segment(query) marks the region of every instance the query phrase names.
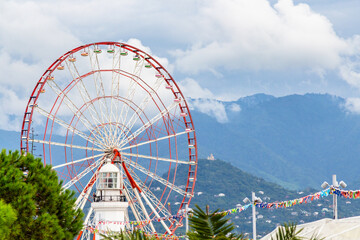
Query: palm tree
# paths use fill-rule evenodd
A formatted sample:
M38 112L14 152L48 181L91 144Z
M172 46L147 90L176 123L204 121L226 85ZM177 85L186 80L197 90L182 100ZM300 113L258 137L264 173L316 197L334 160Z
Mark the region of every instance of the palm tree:
M298 236L298 234L304 229L301 229L297 230L297 225L294 223L285 223L280 227L279 227L277 232L276 233L276 238L271 237L271 240L301 240L305 238Z
M190 223L191 231L186 234L190 240L202 240L215 239L219 240L232 239L243 239L243 235L237 235L230 232L234 229L233 224L228 224L228 220L225 216L221 214L216 209L213 213L209 213L209 205L206 206L206 213L196 204L193 215L189 217Z
M114 232L104 235L106 234L100 234L103 238L105 240L151 240L155 239L155 237L147 236L145 233L138 230L134 230L136 231L129 231L123 232L123 231L119 233Z
M276 238L271 237L271 240L305 240L305 238L298 235L303 231L303 228L297 230L297 224L293 223L285 223L280 227L279 227L276 233ZM325 238L318 238L318 237L314 235L308 240L322 240Z

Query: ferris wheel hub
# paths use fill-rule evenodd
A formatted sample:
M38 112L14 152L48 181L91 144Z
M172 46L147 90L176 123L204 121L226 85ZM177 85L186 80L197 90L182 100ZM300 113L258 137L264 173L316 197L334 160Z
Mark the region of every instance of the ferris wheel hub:
M114 153L114 148L112 147L110 147L104 150L105 155L106 154L109 155L113 153Z

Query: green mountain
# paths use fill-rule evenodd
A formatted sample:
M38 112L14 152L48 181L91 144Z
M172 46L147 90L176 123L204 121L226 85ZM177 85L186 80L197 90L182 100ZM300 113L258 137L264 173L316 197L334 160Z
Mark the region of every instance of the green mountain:
M246 197L251 198L252 191L265 202L287 201L305 196L320 191L320 186L316 189L306 189L298 192L286 189L280 186L245 172L234 166L229 163L219 160L210 161L201 159L198 163L197 177L194 196L191 201L190 208L197 204L204 209L206 205L209 205L211 210L219 209L226 210L236 208L237 204L246 205L242 200ZM263 236L274 229L277 225L288 221L300 223L314 221L325 217L332 218L332 196L328 196L320 200L316 200L310 203L294 206L289 208L269 209L256 208L257 213L257 230L258 234ZM248 233L252 233L252 209L249 208L243 212L227 215L235 225L237 232ZM360 214L360 200L351 199L338 198L339 208L339 218L355 216ZM177 179L181 182L186 182L188 166L180 165L177 170ZM172 211L176 211L176 201L178 200L173 194L169 201L172 207ZM153 183L152 190L161 185L158 183ZM164 173L164 178L168 175Z
M278 97L262 94L258 94L230 102L217 102L225 107L224 119L229 121L219 123L214 117L219 115L213 100L203 99L189 99L189 103L193 106L192 114L196 131L198 143L199 157L205 158L212 153L215 157L231 163L245 171L291 189L301 189L305 187L318 187L319 182L330 180L332 174L336 174L343 180L347 182L360 181L356 166L360 159L360 115L351 113L345 109L345 99L327 94L316 94L294 95ZM19 149L19 133L0 130L0 144L2 148ZM58 156L64 156L63 148L53 148L59 152ZM205 102L201 113L198 105ZM35 151L37 155L41 154L40 148ZM184 158L181 154L187 152L179 151L179 157ZM180 146L181 150L187 146ZM81 154L75 157L81 158ZM79 145L84 144L79 141Z
M300 189L306 187L318 187L319 182L330 179L332 174L337 174L344 180L350 182L359 178L356 166L360 159L360 116L349 112L345 108L345 99L329 95L316 94L292 95L278 98L262 94L252 96L240 99L234 102L221 102L225 107L228 121L224 123L219 123L212 114L201 113L196 107L192 112L198 139L199 156L205 158L212 152L214 156L229 162L246 171L270 181L275 182L292 189ZM239 112L231 110L235 103L238 107Z

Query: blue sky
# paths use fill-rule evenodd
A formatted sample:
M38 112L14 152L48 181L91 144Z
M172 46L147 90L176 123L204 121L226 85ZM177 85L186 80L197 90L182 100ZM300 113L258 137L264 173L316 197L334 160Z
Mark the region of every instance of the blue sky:
M164 59L174 78L180 85L185 95L195 98L200 97L224 100L233 100L260 92L280 96L297 93L301 94L309 92L334 94L351 99L353 106L357 106L357 99L360 95L360 2L353 0L250 0L223 0L143 1L137 0L131 1L113 0L99 1L71 0L55 1L36 1L2 0L0 4L0 69L2 73L0 80L0 109L7 114L0 116L0 128L16 130L31 92L36 82L49 65L62 54L82 44L100 41L120 41L129 42Z

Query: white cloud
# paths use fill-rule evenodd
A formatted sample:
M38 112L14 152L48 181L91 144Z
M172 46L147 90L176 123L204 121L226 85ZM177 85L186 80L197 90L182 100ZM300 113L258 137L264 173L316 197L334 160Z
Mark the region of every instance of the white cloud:
M2 33L0 36L0 44L3 50L4 50L14 58L18 58L22 60L34 62L39 62L45 59L54 60L67 50L79 45L81 41L71 33L71 30L64 26L56 16L51 14L39 4L29 1L24 2L12 1L3 1L0 5L0 29Z
M345 108L349 111L353 113L360 114L360 98L347 98L345 104Z
M173 53L177 58L176 65L182 72L193 73L220 68L247 70L283 70L288 68L295 69L313 69L317 71L321 69L335 69L341 62L341 55L349 52L349 47L345 40L336 35L329 20L323 16L311 10L309 6L305 4L294 5L292 0L280 0L272 7L267 0L249 0L228 1L214 0L208 2L207 6L202 9L200 18L206 19L199 28L199 32L205 31L212 33L200 43L194 44L187 50L179 50Z
M342 63L339 69L339 73L342 79L343 79L349 84L359 89L360 89L360 36L358 35L357 35L347 40L348 43L350 47L350 51L351 55L344 58Z
M188 99L188 103L191 108L198 111L208 115L213 118L215 118L218 122L223 123L228 122L228 119L225 107L223 103L219 101L217 101L215 96L210 90L206 88L202 88L198 82L190 78L186 78L178 83L181 90L185 95ZM235 108L231 107L232 110L237 111L236 105Z
M241 109L240 105L239 105L235 103L234 103L229 106L229 110L233 112L240 112L241 110Z
M189 100L190 107L208 115L214 118L220 123L224 123L228 122L228 118L226 112L225 107L223 103L213 99L195 99L190 101Z
M0 107L1 111L0 118L0 129L19 131L19 130L21 126L21 120L19 117L19 113L21 113L26 105L26 101L28 101L24 98L20 99L14 91L0 87Z
M186 97L195 98L214 98L214 94L208 89L206 88L202 88L199 84L199 83L195 81L196 80L189 78L187 78L183 80L178 82L178 84L181 90Z
M360 62L347 62L347 63L342 65L340 68L340 74L343 79L351 85L357 87L359 90L360 88Z
M67 51L84 43L121 39L150 53L150 47L158 52L166 53L168 49L172 49L173 62L164 57L156 57L170 73L185 73L184 80L178 82L183 92L187 97L197 98L236 99L238 95L261 89L273 89L278 87L272 84L277 78L267 80L265 75L257 82L250 77L246 80L251 87L239 89L239 85L228 74L241 78L240 70L255 73L264 70L277 71L281 73L287 72L289 77L294 69L318 74L322 81L326 81L327 71L332 70L339 71L339 75L349 83L359 87L359 72L360 35L345 39L339 37L334 30L332 24L327 18L311 9L307 4L294 4L292 0L279 0L275 5L271 5L269 0L213 0L203 1L199 0L169 1L162 0L154 2L115 0L110 0L103 3L94 0L58 1L5 0L0 2L0 70L2 74L0 86L13 92L18 99L27 99L40 76L53 61ZM197 104L202 111L211 114L224 123L227 118L225 110L215 101L209 105L209 102ZM208 72L218 80L216 84L210 79L205 81L190 74ZM24 106L11 116L22 118ZM311 79L309 89L317 79Z

